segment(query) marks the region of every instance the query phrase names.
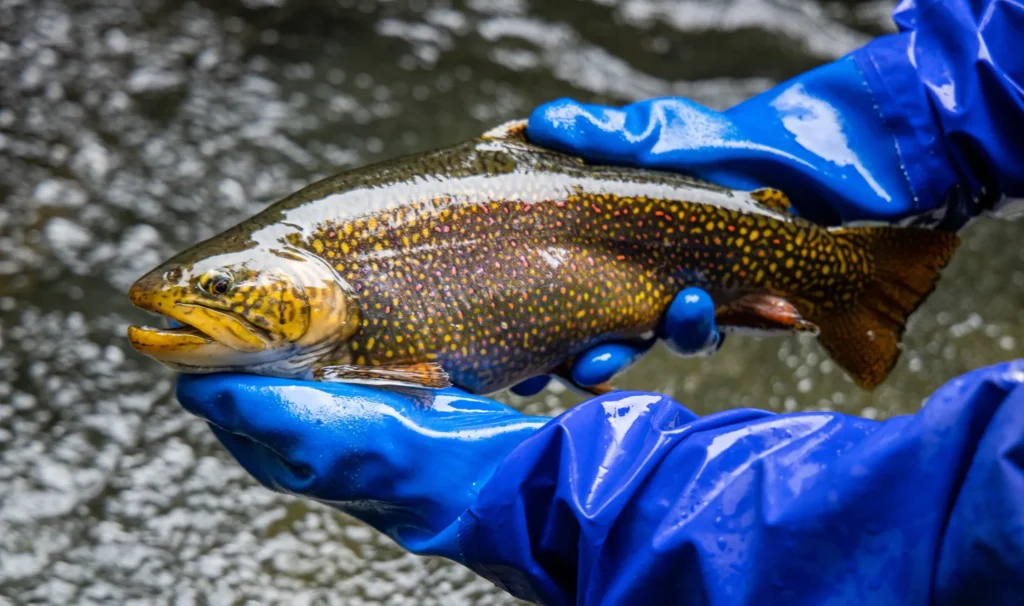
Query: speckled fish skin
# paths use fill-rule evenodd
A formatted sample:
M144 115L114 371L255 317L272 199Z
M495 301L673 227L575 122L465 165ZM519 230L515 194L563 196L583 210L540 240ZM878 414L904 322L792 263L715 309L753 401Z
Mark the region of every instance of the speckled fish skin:
M527 144L521 123L514 122L466 143L348 171L312 184L230 230L183 253L160 268L189 268L200 260L225 254L256 256L283 248L300 249L331 266L350 306L359 311L345 316L354 326L337 327L337 337L312 365L398 366L436 361L455 385L476 393L490 393L554 368L600 341L638 338L649 335L675 294L688 285L706 288L721 306L749 293L768 293L790 300L803 318L823 318L850 309L872 278L872 258L865 239L847 230L831 231L778 210L772 189L756 196L657 171L589 165L576 158Z

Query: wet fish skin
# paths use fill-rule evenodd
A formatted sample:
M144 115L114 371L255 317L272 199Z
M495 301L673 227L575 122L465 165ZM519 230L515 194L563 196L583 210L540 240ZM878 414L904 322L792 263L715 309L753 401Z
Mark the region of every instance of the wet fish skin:
M202 291L201 280L213 270L243 278L234 282L257 284L262 273L297 263L315 265L315 272L298 267L289 273L305 275L300 289L322 291L318 306L345 306L344 320L311 321L301 349L290 336L269 349L292 356L318 348L306 365L309 374L325 366L398 369L435 363L452 383L475 393L490 393L536 374L551 372L597 342L646 338L678 290L697 285L713 294L723 326L821 331L823 346L863 387L872 388L885 377L895 362L904 320L924 300L957 244L956 235L905 228L827 229L785 213L785 196L774 190L741 193L666 172L586 164L578 158L528 145L519 122L462 144L351 170L310 185L223 234L186 251L140 281L139 292L166 293L154 275L178 270L183 277L176 287ZM291 288L285 279L271 289L202 296L214 303L233 296L231 308L244 315ZM297 373L302 364L283 371L274 360L255 370L266 374ZM277 328L265 311L250 318L271 334Z

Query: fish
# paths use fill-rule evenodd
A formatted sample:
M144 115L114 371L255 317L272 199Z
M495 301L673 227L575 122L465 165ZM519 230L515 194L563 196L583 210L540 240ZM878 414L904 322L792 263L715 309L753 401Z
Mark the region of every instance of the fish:
M735 190L673 172L596 163L530 143L522 120L506 123L461 143L365 165L319 180L278 201L232 227L177 254L139 278L128 291L132 304L178 323L173 328L132 325L127 331L133 349L183 373L239 372L296 379L432 389L454 386L476 394L490 394L539 374L553 374L571 380L571 365L584 351L606 341L651 343L666 308L680 291L693 285L710 293L721 331L759 335L811 333L857 386L870 391L885 380L898 360L906 322L932 291L960 242L956 233L888 224L825 226L798 217L780 189ZM615 387L609 383L580 389L600 394Z

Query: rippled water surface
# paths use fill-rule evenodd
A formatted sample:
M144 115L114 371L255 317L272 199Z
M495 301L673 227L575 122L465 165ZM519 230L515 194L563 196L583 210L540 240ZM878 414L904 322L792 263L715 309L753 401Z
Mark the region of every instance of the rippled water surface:
M442 561L403 555L389 540L335 512L261 489L231 461L200 422L183 412L172 397L170 372L130 351L123 335L127 324L140 319L123 294L131 281L170 253L207 237L313 180L341 168L464 139L557 96L615 104L657 95L680 94L721 109L890 30L888 3L745 0L498 0L382 2L362 1L0 0L0 595L13 603L285 603L492 604L512 601L467 571ZM1024 341L1024 266L1014 225L982 221L965 232L966 245L906 335L907 352L889 381L872 395L858 391L810 340L732 338L712 360L679 361L657 350L620 380L621 386L666 391L701 413L740 405L786 410L829 408L874 417L912 412L943 381L971 368L1021 354ZM551 392L513 404L534 412L554 412L577 398Z

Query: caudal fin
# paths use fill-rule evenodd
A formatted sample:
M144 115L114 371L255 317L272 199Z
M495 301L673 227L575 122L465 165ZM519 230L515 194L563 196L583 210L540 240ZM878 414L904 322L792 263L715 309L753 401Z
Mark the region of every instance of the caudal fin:
M837 237L855 241L860 249L869 251L873 260L871 279L856 301L856 305L843 313L818 319L819 341L838 365L847 371L860 387L870 391L885 380L899 358L900 344L908 317L914 312L934 289L941 270L949 261L961 241L956 234L919 228L871 227L867 228L846 228L831 230Z

